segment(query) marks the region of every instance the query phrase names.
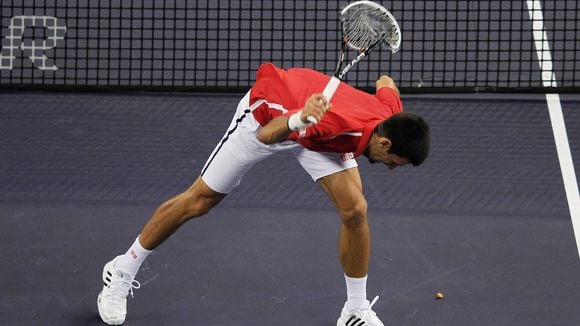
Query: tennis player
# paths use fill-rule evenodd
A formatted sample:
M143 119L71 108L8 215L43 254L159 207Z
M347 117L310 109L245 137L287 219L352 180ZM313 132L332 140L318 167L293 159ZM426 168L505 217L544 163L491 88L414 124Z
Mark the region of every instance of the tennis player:
M426 159L430 146L430 129L423 119L411 113L402 113L402 105L396 85L390 77L382 76L376 83L376 94L370 95L341 82L330 103L321 93L330 77L313 70L301 68L284 70L266 62L259 67L255 84L239 103L236 113L225 135L211 154L202 170L201 175L189 189L162 204L145 225L141 233L125 254L118 256L104 266L103 275L104 286L98 297L98 309L103 322L112 325L122 324L126 317L126 296L141 285L134 279L142 263L150 253L187 221L206 214L237 186L247 171L256 163L279 151L290 150L312 179L322 187L337 209L341 223L339 238L339 255L346 281L347 299L337 322L339 326L383 325L372 309L375 299L371 304L367 299L366 288L370 249L370 237L367 219L367 203L363 194L361 179L355 158L363 154L372 163L381 163L391 170L407 164L419 165ZM309 117L316 120L316 125L308 121Z

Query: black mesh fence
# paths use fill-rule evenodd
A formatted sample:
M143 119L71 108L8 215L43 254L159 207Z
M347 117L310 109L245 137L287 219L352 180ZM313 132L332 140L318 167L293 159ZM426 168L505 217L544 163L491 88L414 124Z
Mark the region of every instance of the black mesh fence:
M152 0L123 1L119 0L2 0L1 5L2 47L0 58L0 88L28 87L50 87L82 88L87 87L180 90L240 90L250 87L255 77L255 70L262 62L270 61L284 68L297 66L313 68L329 74L334 71L339 45L338 14L348 1L316 1L200 0L196 1ZM543 80L533 35L533 26L526 1L425 1L399 0L379 2L393 13L400 23L403 39L401 52L376 51L359 64L346 76L346 80L357 87L368 88L381 73L389 74L406 90L417 91L464 90L553 91L543 87ZM545 29L558 90L578 90L580 86L580 5L578 1L540 1Z

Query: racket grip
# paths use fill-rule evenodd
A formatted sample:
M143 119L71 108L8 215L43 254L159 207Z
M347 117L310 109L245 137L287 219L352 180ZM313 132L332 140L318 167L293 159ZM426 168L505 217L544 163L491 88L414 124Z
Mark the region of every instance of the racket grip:
M333 76L329 81L323 91L323 94L328 102L331 102L330 101L337 89L340 84L340 79L337 79L339 78ZM313 116L308 116L307 119L310 123L315 124L319 123L318 122Z
M339 78L333 76L329 81L323 91L323 94L328 102L330 102L330 101L337 89L340 84L340 79L337 79Z

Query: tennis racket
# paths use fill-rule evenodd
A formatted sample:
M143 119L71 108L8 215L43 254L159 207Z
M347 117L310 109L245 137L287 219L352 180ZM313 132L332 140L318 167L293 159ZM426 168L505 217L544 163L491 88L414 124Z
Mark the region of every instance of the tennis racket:
M382 45L394 53L400 49L401 39L401 32L398 23L394 17L386 8L372 1L356 1L345 7L340 13L339 18L342 35L342 41L336 68L333 76L324 89L323 94L329 102L343 78L350 69L376 48ZM348 48L357 51L358 55L349 63L343 67L346 54ZM308 121L314 124L318 123L314 117L308 116Z

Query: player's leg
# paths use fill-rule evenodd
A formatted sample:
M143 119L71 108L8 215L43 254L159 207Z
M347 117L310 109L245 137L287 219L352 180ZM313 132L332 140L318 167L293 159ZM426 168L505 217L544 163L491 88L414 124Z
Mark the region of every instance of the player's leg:
M144 227L139 237L139 241L143 248L147 250L153 250L171 235L182 225L190 219L202 216L206 214L223 199L227 195L215 191L209 187L200 176L189 189L167 201L159 206L151 218Z
M145 225L141 233L125 253L116 257L105 265L102 274L104 286L97 299L98 310L102 320L109 325L120 325L125 321L127 310L127 297L129 293L133 294L133 288L139 288L140 284L134 280L139 268L148 255L189 219L205 215L225 197L227 192L219 192L213 189L200 176L189 189L165 202L159 206ZM220 160L219 156L214 165L221 165L210 170L209 175L214 174L222 176L222 180L228 180L232 185L240 182L234 178L241 173L235 171L239 166L233 158ZM222 164L226 161L230 164Z
M336 207L341 219L341 225L339 239L339 257L344 270L347 289L347 299L337 323L338 326L360 325L364 321L364 325L375 326L383 326L383 324L372 309L377 298L371 303L367 300L366 285L370 253L370 230L367 215L367 204L362 191L362 184L358 168L353 168L328 175L318 181Z
M367 204L362 191L362 185L358 168L351 168L321 178L318 182L325 191L335 206L341 219L341 225L339 239L339 258L346 276L353 278L362 278L367 276L370 252L370 233L367 218Z
M374 303L369 303L366 297L366 284L370 253L370 232L367 217L367 204L362 189L362 183L356 162L351 155L341 155L329 153L318 153L303 149L295 149L294 152L300 163L313 179L319 183L334 204L341 219L341 224L339 238L339 258L344 271L347 290L347 299L337 323L339 326L352 324L356 325L364 323L369 326L379 326L383 325L372 309Z
M209 210L219 203L226 195L213 190L199 177L188 190L172 198L161 205L145 225L141 234L135 241L126 253L117 257L105 265L103 272L103 290L99 293L97 302L99 313L103 321L110 325L118 325L123 323L126 317L127 294L132 293L133 288L139 288L140 284L134 279L142 263L151 252L155 248L170 236L189 219L207 214Z
M141 285L133 279L140 265L150 252L165 240L189 219L205 215L239 184L246 172L256 163L272 154L286 148L277 145L267 146L259 142L255 135L259 125L253 118L249 105L249 92L241 101L229 127L224 136L211 154L202 170L201 175L189 189L164 203L158 208L143 229L141 234L125 254L118 257L106 264L103 273L104 287L98 298L98 306L101 317L108 324L115 325L123 323L126 316L126 296Z

